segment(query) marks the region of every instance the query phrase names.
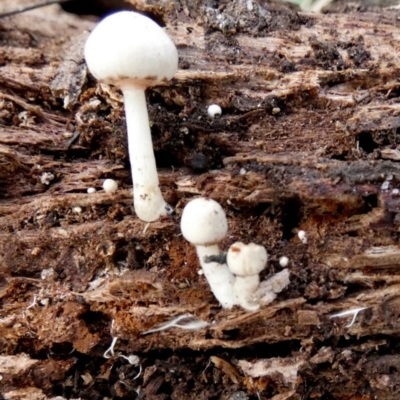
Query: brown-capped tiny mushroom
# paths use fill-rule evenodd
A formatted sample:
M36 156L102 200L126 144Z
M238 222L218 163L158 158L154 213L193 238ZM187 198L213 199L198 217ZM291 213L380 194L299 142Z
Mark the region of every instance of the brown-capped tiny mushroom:
M251 243L247 245L241 242L237 242L230 246L227 255L227 263L230 271L235 275L234 292L241 307L248 311L256 311L260 307L255 296L256 290L258 289L260 282L259 274L265 267L268 259L266 249L262 246Z
M172 41L162 28L149 18L135 12L123 11L109 16L98 24L88 38L85 47L85 59L90 72L100 81L119 87L123 92L127 125L128 146L134 189L134 206L137 216L142 220L148 222L154 221L172 211L170 206L165 202L161 193L153 149L145 96L145 89L151 86L158 85L173 77L178 67L178 56L176 48Z

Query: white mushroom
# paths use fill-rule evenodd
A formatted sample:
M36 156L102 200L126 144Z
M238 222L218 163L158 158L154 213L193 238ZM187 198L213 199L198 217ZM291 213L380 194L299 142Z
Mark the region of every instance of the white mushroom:
M303 244L307 244L308 240L307 233L303 230L299 230L298 233L298 237Z
M280 266L284 268L288 266L289 262L289 258L285 256L281 256L283 257L280 257L279 262Z
M217 299L224 308L230 308L237 303L236 298L233 293L234 278L226 264L215 261L208 262L208 257L216 257L220 256L220 250L218 245L226 236L228 227L225 213L219 203L211 199L205 198L198 198L189 202L183 210L181 221L181 231L186 240L195 245L199 259L201 267L213 293Z
M178 63L178 56L176 48L172 41L160 26L150 19L137 13L125 11L111 15L100 22L95 28L87 40L85 47L85 59L91 73L100 81L117 86L122 90L124 98L128 137L128 144L134 189L134 205L136 213L141 220L148 222L155 221L161 216L166 214L172 209L164 200L159 187L159 181L155 161L150 130L145 95L145 88L162 83L167 79L171 79L176 71Z
M238 300L240 306L249 311L256 311L260 307L254 296L260 284L259 273L265 268L268 258L266 249L262 246L251 243L247 245L241 242L237 242L230 246L227 255L227 263L230 271L235 275L234 292Z
M115 180L111 179L106 179L103 183L103 188L106 193L115 193L118 189L118 184Z
M220 116L222 115L222 110L220 106L216 104L210 104L207 109L207 113L210 118L215 118L217 115Z

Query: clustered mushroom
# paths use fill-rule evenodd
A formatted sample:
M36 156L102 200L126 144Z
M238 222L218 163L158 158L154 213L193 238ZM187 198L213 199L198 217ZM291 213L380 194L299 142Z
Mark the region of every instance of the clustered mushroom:
M289 271L286 269L275 275L267 281L260 283L259 273L264 269L267 263L267 252L264 247L253 243L247 244L236 242L228 250L225 260L218 245L227 235L228 228L226 216L220 204L209 198L196 198L188 203L183 210L181 220L181 231L186 240L195 245L202 270L214 295L224 308L231 308L235 305L239 305L247 311L256 311L262 305L267 304L275 299L277 294L289 284Z
M166 203L161 193L153 149L145 96L145 89L151 86L158 85L172 78L178 68L178 57L177 50L173 42L160 26L150 19L136 12L122 11L111 15L102 20L89 35L84 50L87 66L94 77L100 81L119 87L123 93L127 126L128 146L134 189L134 206L137 216L142 220L148 222L154 221L172 211L170 206Z
M128 147L134 190L134 207L137 215L142 221L151 222L171 212L171 207L165 202L160 189L152 143L145 94L145 89L151 86L158 85L172 78L178 68L178 54L173 42L160 26L150 19L138 13L125 11L110 15L101 21L88 37L84 50L87 66L92 75L100 81L119 87L123 93L127 125ZM288 271L279 274L260 284L259 273L265 268L267 261L267 253L264 247L251 243L247 245L239 242L232 245L227 254L226 261L219 248L218 244L226 237L228 228L226 216L221 206L213 200L205 198L198 198L188 203L182 212L181 227L183 236L191 243L195 245L202 269L213 293L224 308L231 308L236 304L249 311L257 310L261 304L265 304L288 284ZM212 118L223 113L220 106L212 103L206 112ZM106 192L114 192L118 189L115 181L106 180L103 187ZM299 237L303 244L307 242L306 234L302 235L300 230Z

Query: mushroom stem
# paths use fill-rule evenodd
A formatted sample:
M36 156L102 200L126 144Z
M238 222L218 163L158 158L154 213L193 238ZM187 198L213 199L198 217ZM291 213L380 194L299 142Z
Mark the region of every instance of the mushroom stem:
M239 305L243 308L248 311L257 311L260 306L257 302L257 300L255 297L256 290L258 289L260 282L259 275L245 276L236 276L235 280L234 289L234 293L237 297Z
M206 246L200 245L196 245L197 254L205 276L213 293L216 298L224 308L231 308L238 303L233 291L235 279L233 275L229 270L226 264L221 264L217 262L204 262L205 258L207 257L220 255L220 250L218 245L212 245Z
M132 176L134 189L134 207L137 215L142 221L151 222L156 220L161 216L165 215L170 211L170 207L163 198L160 188L153 149L147 109L144 88L129 85L125 85L122 89L124 99L128 138L128 148L131 165Z

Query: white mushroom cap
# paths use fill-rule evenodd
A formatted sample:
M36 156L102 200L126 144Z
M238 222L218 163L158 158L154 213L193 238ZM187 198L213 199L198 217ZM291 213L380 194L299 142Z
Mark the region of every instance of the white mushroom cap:
M266 249L262 246L251 243L247 245L241 242L237 242L230 246L227 255L227 262L229 269L234 275L241 276L250 276L259 274L265 267L268 258Z
M281 256L283 257L280 257L279 262L280 266L284 268L289 264L289 258L285 256Z
M299 232L298 230L298 237L303 244L306 244L308 240L307 235L307 234L304 230L300 230Z
M189 202L184 208L181 219L181 231L186 240L197 246L206 246L216 244L218 243L226 237L228 228L226 216L220 204L213 200L208 198L198 198Z
M111 179L106 179L103 183L103 188L106 193L115 193L118 189L118 184L115 180Z
M215 118L215 116L219 115L219 117L222 113L222 110L220 106L216 104L210 104L207 109L207 113L210 118Z
M173 42L160 26L150 19L138 13L127 11L123 11L108 16L98 24L87 39L84 52L87 65L91 73L99 80L120 86L129 85L132 80L136 80L135 85L146 87L159 83L166 79L171 79L176 71L178 64L178 53Z

